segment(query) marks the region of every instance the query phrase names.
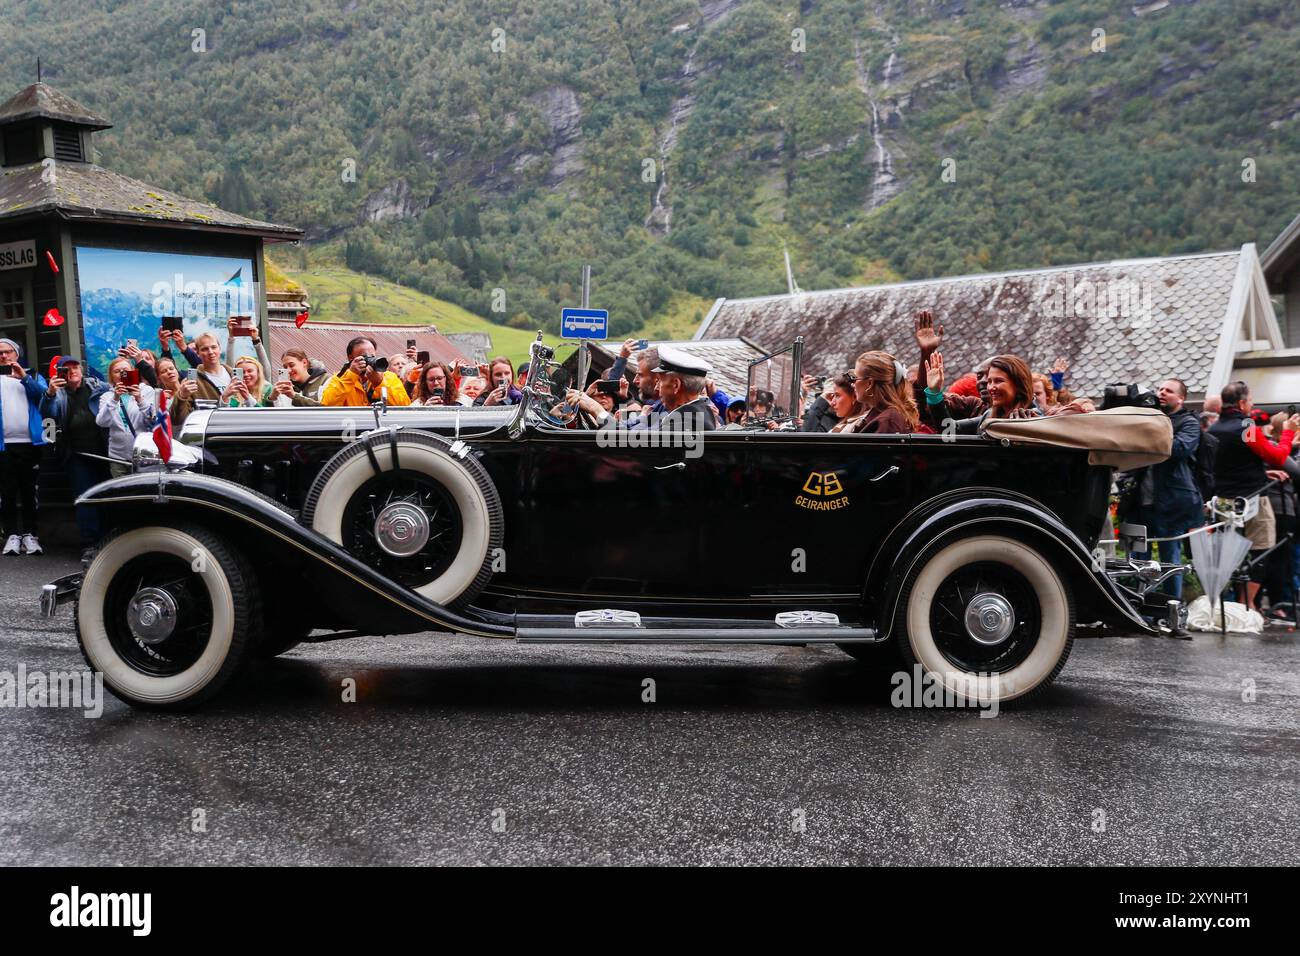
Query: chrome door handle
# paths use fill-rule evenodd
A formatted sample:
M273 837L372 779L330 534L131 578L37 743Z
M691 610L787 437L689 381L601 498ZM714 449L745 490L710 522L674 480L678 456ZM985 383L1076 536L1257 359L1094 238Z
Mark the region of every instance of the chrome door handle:
M656 470L667 470L671 469L684 470L686 467L686 463L683 461L661 466L654 466Z
M874 483L891 476L898 474L900 470L899 466L895 465L889 468L885 471L873 478L869 479L869 481Z

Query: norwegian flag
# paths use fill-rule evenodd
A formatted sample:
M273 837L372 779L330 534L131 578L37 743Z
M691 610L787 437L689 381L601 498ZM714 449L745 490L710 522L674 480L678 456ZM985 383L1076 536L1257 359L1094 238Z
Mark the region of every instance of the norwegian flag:
M172 454L172 431L168 407L170 399L170 392L159 389L159 417L153 432L153 438L161 460L165 463L169 462Z

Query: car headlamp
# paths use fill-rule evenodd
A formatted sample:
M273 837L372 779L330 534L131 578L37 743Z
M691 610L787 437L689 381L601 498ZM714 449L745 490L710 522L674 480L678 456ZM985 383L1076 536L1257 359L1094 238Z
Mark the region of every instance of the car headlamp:
M150 470L165 466L171 470L183 470L191 468L200 462L200 456L196 450L173 439L169 461L164 463L151 432L137 434L132 449L132 471L137 472Z

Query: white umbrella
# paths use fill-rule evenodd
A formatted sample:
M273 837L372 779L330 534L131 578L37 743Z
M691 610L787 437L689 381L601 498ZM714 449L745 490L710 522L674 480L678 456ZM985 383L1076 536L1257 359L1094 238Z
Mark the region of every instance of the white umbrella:
M1250 541L1230 524L1204 533L1192 535L1190 541L1193 566L1206 595L1212 603L1217 602L1233 573L1245 558L1250 549Z

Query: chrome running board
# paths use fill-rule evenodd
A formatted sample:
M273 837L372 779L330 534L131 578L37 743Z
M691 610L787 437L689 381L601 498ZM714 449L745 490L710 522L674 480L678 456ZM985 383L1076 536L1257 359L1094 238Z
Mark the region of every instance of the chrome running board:
M849 627L826 629L803 628L795 630L774 627L760 628L707 628L701 627L643 628L593 628L519 627L516 632L516 642L542 644L617 643L716 644L787 644L791 645L857 643L875 643L881 639L873 629Z
M758 644L871 643L882 639L873 628L840 625L838 616L829 612L807 610L780 612L771 620L660 618L643 619L639 613L631 610L606 608L579 612L571 618L565 615L517 615L515 639L521 643L591 643Z

